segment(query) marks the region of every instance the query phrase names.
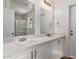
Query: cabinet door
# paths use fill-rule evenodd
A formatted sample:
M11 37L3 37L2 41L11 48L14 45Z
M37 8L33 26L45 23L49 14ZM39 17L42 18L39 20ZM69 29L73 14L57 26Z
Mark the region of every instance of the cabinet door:
M31 56L31 52L25 52L21 53L16 55L17 56L12 56L11 59L32 59Z
M63 40L61 39L60 39L53 41L51 44L51 59L59 59L64 55L63 48Z
M36 49L36 58L34 59L50 59L50 55L51 51L50 52L50 47L44 47Z

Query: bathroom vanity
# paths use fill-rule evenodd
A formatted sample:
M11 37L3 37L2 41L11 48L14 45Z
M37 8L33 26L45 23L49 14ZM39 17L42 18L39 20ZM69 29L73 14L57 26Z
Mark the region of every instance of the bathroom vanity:
M7 1L4 6L4 11L3 9L4 14L3 21L4 25L3 28L4 26L3 30L4 34L3 32L3 42L4 40L3 49L3 55L4 59L61 59L59 58L63 56L65 52L64 53L65 47L65 39L64 34L54 34L54 13L53 5L50 6L52 7L47 6L47 10L43 5L42 7L42 3L38 2L41 0L36 0L38 1L35 0L35 3L31 3L34 1L19 0L15 1L17 0L10 0L12 1L7 0ZM48 36L45 34L52 34L54 35L48 35ZM11 4L6 3L8 2ZM44 34L46 35L41 35Z
M4 59L56 59L57 58L58 59L62 56L64 55L64 51L65 47L64 48L65 44L65 39L64 35L60 34L56 34L52 35L50 37L46 36L41 36L29 38L26 38L28 39L22 42L14 40L13 42L5 43L4 46ZM16 39L20 39L18 38L13 38ZM25 35L24 37L26 37Z

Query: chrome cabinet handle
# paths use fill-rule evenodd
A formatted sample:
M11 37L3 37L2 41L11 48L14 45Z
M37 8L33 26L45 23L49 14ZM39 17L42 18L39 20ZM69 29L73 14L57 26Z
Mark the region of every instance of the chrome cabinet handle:
M31 53L31 59L33 59L33 50Z
M71 30L70 33L71 36L73 36L73 30Z
M73 32L73 30L69 31L72 32Z
M71 36L73 36L73 33L70 33Z
M37 55L37 51L35 49L35 59Z
M58 40L58 44L62 43L60 42L62 41Z

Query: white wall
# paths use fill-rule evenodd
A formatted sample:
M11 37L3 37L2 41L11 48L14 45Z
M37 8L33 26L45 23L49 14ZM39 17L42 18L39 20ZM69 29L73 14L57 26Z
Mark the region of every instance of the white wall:
M4 11L3 15L4 13L3 18L3 38L4 42L13 41L7 37L12 37L12 33L14 33L14 11L6 8L4 8L3 13ZM7 40L7 38L8 38L8 39Z
M66 39L66 49L65 47L66 51L65 49L65 55L68 55L69 57L69 5L71 5L76 3L75 0L53 0L55 5L55 8L54 17L55 15L54 22L55 20L54 25L54 33L65 33Z
M10 8L10 0L3 0L3 7L5 7Z

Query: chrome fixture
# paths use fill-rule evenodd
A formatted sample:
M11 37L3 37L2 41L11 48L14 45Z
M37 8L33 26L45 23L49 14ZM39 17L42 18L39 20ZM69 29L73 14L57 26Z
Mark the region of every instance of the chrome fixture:
M53 5L51 3L46 0L44 0L44 3L51 7Z

